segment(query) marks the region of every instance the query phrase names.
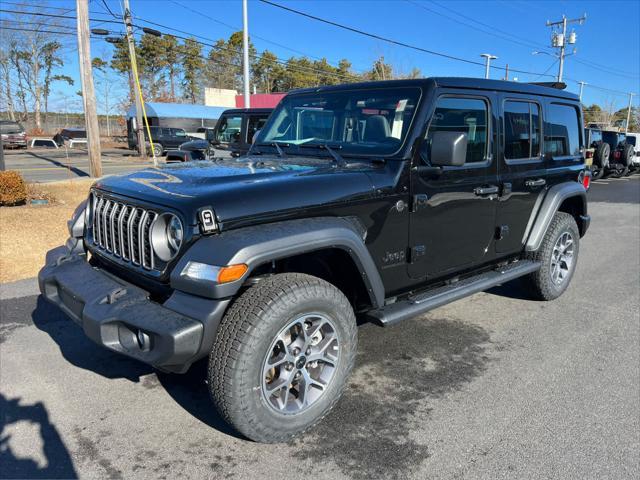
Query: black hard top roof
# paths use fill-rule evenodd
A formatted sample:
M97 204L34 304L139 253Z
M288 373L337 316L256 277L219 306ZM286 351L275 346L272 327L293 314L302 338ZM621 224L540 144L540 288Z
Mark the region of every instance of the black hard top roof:
M528 94L532 95L549 96L575 101L579 101L579 97L575 94L558 89L526 83L478 78L458 77L428 77L430 78L377 81L308 88L290 91L294 94L346 89L365 88L422 87L446 87L475 89Z
M238 108L234 109L228 109L224 111L221 115L230 114L242 114L265 113L270 113L275 109L271 108Z

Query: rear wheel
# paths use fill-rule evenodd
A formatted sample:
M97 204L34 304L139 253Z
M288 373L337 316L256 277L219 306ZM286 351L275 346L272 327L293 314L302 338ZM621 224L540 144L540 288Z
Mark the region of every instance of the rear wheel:
M542 266L538 271L528 275L525 279L535 297L541 300L552 300L562 295L570 283L574 273L578 259L580 235L576 222L572 215L564 212L557 212L548 228L540 248L536 252L532 252L529 256L531 260L541 262Z
M285 273L266 278L250 288L236 300L222 321L209 360L209 388L212 399L219 413L231 426L251 440L270 443L286 441L316 424L330 411L341 395L355 360L357 340L356 321L351 305L341 291L324 280L308 275L293 273Z
M152 150L153 154L155 157L159 157L162 156L163 153L163 149L162 145L155 143L152 146Z

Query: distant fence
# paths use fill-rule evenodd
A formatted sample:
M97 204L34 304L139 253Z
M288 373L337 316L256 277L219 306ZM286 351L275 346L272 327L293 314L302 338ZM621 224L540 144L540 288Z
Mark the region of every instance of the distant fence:
M57 114L49 114L47 119L43 114L41 118L41 127L44 136L52 136L64 128L85 128L84 114ZM100 116L98 120L101 137L116 136L126 135L126 126L121 126L118 122L119 116L110 117L108 121L106 117ZM27 132L33 132L36 128L36 124L31 114L26 121L18 120L23 126ZM1 115L2 119L8 119L8 115Z

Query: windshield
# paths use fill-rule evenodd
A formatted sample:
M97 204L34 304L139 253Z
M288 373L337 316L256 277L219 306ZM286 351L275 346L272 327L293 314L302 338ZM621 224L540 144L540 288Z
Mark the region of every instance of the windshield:
M283 145L322 145L328 144L333 148L341 148L341 154L372 155L390 155L398 151L406 137L414 117L421 92L419 88L391 88L361 89L306 93L289 95L282 100L259 135L257 144L276 142Z

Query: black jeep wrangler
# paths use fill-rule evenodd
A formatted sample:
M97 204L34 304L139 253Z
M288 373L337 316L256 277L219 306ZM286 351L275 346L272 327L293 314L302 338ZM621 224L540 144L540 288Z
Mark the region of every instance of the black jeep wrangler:
M633 165L633 158L635 154L634 147L632 144L626 141L626 136L624 133L615 131L604 131L602 135L603 137L603 143L609 147L609 153L605 166L604 164L605 176L610 176L617 178L628 175Z
M540 86L480 79L432 78L334 86L294 91L282 99L246 157L168 166L99 180L69 222L70 238L65 245L49 252L39 278L41 293L70 316L98 344L170 372L184 372L197 360L208 357L208 384L214 404L221 416L246 437L263 442L283 441L311 427L326 415L339 399L357 354L357 317L387 326L519 277L525 277L532 298L554 300L566 290L576 269L581 238L589 228L581 106L576 95Z

